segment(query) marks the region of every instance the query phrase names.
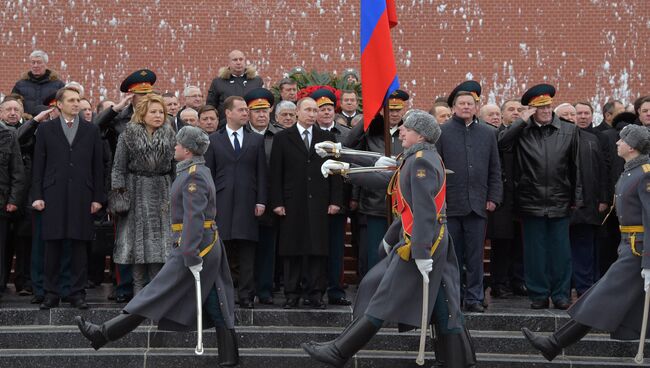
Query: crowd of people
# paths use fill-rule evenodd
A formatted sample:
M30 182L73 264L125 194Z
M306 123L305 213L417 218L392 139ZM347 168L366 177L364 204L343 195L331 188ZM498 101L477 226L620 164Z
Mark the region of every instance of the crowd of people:
M302 99L295 79L283 78L276 85L279 97L270 91L241 51L233 50L204 95L200 87L189 85L182 91L156 91L156 73L147 69L136 70L120 84L121 98L89 101L80 83L63 81L48 65L48 55L38 49L29 55L30 67L0 104L0 159L0 289L6 289L12 267L16 293L47 309L58 306L62 299L75 308L86 309L85 289L103 282L105 255L111 255L114 292L108 297L120 303L129 301L161 270L172 249L170 188L176 177L174 154L177 132L185 125L198 127L210 136L204 158L216 187L216 225L225 248L240 308L277 304L273 294L283 285L283 307L324 309L329 305L350 305L343 280L346 227L349 223L353 241L358 247L358 275L363 278L385 254L378 250L390 225L385 191L361 186L338 176L323 177L322 166L326 159L317 154L316 144L335 141L348 148L385 154L388 141L390 155L398 156L404 149L398 135L410 96L399 89L387 98L388 118L381 111L366 130L355 86L361 81L355 72L346 73L347 90L333 91L329 88L317 89ZM616 259L621 234L613 202L615 184L624 169L624 161L616 155L620 131L628 124L650 127L650 96L640 97L629 106L614 99L602 105L603 121L593 121L594 107L586 101L555 101L555 88L547 84L536 85L520 97L503 96L503 105L481 104L481 85L467 80L445 95L432 100L430 113L442 127L435 147L450 173L446 178L447 225L461 272L460 302L464 311L483 312L487 306L485 290L494 298L506 298L513 294L529 297L533 309L549 308L567 309L572 303L571 291L574 287L579 297L588 290ZM491 243L489 278L484 277L484 248L487 239ZM389 140L384 140L384 121L388 122ZM110 252L94 245L108 241Z

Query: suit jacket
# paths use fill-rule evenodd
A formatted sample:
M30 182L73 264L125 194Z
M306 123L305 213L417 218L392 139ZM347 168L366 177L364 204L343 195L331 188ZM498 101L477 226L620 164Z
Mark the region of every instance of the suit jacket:
M267 204L267 167L264 149L264 139L261 135L249 132L245 128L240 154L236 155L225 128L210 135L210 145L205 155L206 165L211 171L215 185L217 211L216 220L221 238L225 240L237 239L242 240L258 241L258 220L254 212L256 204Z
M271 210L279 206L284 206L286 210L286 216L280 217L279 236L279 251L282 256L296 256L307 255L326 256L328 252L329 240L329 221L327 212L328 206L332 204L342 207L342 180L340 176L324 178L321 172L321 166L325 160L315 153L314 145L319 142L335 139L332 133L321 130L315 125L312 129L311 149L307 150L296 125L279 132L275 135L271 155L271 185L270 206Z
M33 161L32 200L44 200L45 206L42 217L43 221L42 236L44 240L71 239L92 241L94 232L93 217L90 212L92 202L103 203L105 199L104 180L103 146L98 127L80 118L78 130L71 145L69 144L64 134L59 118L40 123L36 133L36 141Z

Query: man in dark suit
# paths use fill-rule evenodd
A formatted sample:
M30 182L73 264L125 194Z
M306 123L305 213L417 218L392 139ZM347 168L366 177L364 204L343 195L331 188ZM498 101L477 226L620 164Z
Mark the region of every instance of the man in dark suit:
M44 257L45 269L44 285L46 296L40 308L49 309L59 305L59 293L58 282L61 253L64 242L69 242L71 249L71 276L70 301L72 306L81 309L87 309L84 288L87 277L87 242L92 240L94 232L92 215L101 209L101 204L105 199L103 179L103 147L98 127L88 122L80 119L78 115L80 98L76 89L62 88L56 94L56 104L61 113L59 118L41 123L37 131L33 165L32 192L33 208L42 212L42 236L46 244Z
M215 184L217 212L216 220L221 238L225 243L231 269L238 270L238 285L239 303L242 308L253 308L255 249L259 240L258 219L265 211L267 187L266 180L266 162L263 137L243 129L248 122L249 109L244 99L238 96L230 96L224 102L224 111L226 115L226 127L210 135L210 145L206 156L206 166L211 170Z
M281 217L279 231L279 254L284 257L284 276L286 301L284 308L294 308L298 306L300 280L304 278L306 283L302 291L307 294L312 307L320 309L327 308L321 299L327 283L327 261L329 242L329 215L337 214L342 206L342 178L324 178L320 170L322 164L325 160L317 155L314 149L314 143L335 140L333 134L315 127L318 110L316 102L311 98L304 98L297 102L298 124L276 134L271 153L271 187L270 204L276 214Z

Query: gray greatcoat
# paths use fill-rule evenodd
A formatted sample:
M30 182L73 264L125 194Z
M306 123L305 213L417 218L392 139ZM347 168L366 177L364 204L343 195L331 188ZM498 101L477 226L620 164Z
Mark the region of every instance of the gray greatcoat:
M650 268L650 252L643 251L650 248L650 239L645 233L635 233L635 249L641 256L633 254L631 247L631 234L623 233L618 250L618 258L603 277L582 296L568 311L570 316L579 323L601 330L610 332L613 339L632 340L639 339L642 319L645 292L641 272L642 268ZM615 195L615 204L620 225L625 226L637 226L642 225L646 233L650 226L650 158L643 156L633 162L629 161L616 186Z
M126 312L146 317L157 322L159 329L179 331L196 329L196 320L197 314L195 281L188 267L201 263L200 251L213 242L216 228L204 229L204 221L214 219L216 214L216 205L214 185L209 168L205 167L203 156L179 162L176 169L177 175L171 189L171 219L173 223L183 224L182 231L174 232L174 244L179 245L172 249L169 257L161 270L151 282L124 308ZM216 288L222 314L227 329L234 329L234 290L224 246L220 238L208 253L202 257L203 268L200 273L202 298L204 305L211 288ZM203 328L209 328L213 322L204 312Z
M355 303L354 314L356 319L364 314L390 322L398 323L402 331L420 326L422 305L422 277L413 259L425 259L429 257L433 258L433 270L430 274L428 310L429 321L441 286L445 291L449 317L447 329L462 327L462 315L460 311L460 286L458 265L451 241L447 235L445 221L446 205L442 208L440 221L435 220L436 207L433 199L440 189L445 175L441 160L433 145L422 145L418 152L415 146L405 152L404 160L399 170L399 184L402 193L413 213L413 229L411 235L411 259L404 261L397 253L397 249L406 246L402 221L399 217L391 224L384 238L387 243L393 246L391 253L371 269L361 282ZM367 176L376 179L373 184L359 175L351 176L350 180L353 184L378 189L386 186L385 175L376 174ZM433 255L429 254L442 226L446 231Z
M164 124L150 136L143 125L130 122L126 129L119 137L112 172L112 189L126 188L130 202L130 209L126 215L117 217L117 227L114 254L114 262L120 264L164 263L170 250L171 239L169 209L169 190L171 182L175 141L175 133L169 125Z

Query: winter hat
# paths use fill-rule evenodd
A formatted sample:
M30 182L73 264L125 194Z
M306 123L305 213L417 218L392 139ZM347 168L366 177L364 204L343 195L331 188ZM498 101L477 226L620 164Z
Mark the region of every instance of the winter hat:
M207 150L210 142L208 136L204 131L197 127L191 126L185 126L180 129L176 135L176 140L178 144L192 152L195 155L203 155Z
M423 110L413 109L407 112L404 117L404 127L415 131L422 136L430 143L436 143L442 133L439 125L433 116Z
M650 153L650 131L647 127L643 126L635 125L628 125L623 128L619 134L621 139L628 145L642 154L646 154Z

